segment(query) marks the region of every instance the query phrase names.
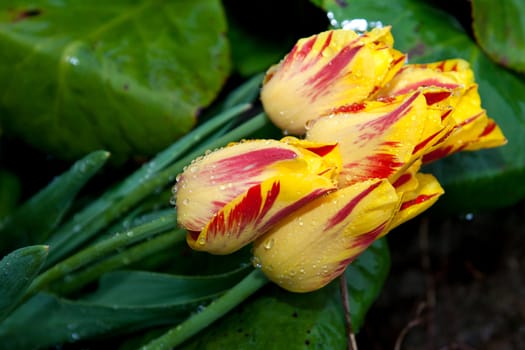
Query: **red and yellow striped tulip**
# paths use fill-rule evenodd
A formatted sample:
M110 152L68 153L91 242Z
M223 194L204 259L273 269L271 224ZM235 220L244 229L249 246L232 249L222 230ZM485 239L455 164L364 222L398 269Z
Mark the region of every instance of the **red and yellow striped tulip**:
M327 31L298 41L289 54L278 64L268 70L261 93L261 98L267 114L277 126L291 134L298 135L304 134L306 121L330 113L333 107L362 101L368 98L394 76L404 62L406 56L392 48L393 38L388 28L374 30L363 35L359 35L352 31L344 30Z
M206 155L190 164L178 178L176 186L176 204L179 224L188 230L187 242L193 249L206 251L217 254L227 254L235 251L259 237L287 215L314 199L336 189L336 179L341 163L337 144L322 144L300 140L290 137L281 141L269 140L258 140L236 143Z
M306 136L304 140L286 136L282 141L258 140L234 144L209 154L191 164L181 175L177 184L177 204L179 223L188 230L187 241L192 248L218 254L227 254L253 242L254 264L278 285L296 293L319 289L341 274L349 264L375 240L427 209L444 193L435 176L419 173L421 165L459 151L500 146L506 142L501 130L482 108L472 71L465 60L451 60L429 64L405 65L405 56L394 49L389 27L360 35L348 30L328 31L299 41L281 63L270 68L264 80L261 97L266 112L276 125L288 132Z
M414 173L418 167L415 163L394 185L386 179L374 178L360 181L316 199L296 211L254 242L254 264L261 269L268 278L287 290L295 292L308 292L321 288L343 273L348 265L377 239L385 235L392 229L429 208L443 194L443 190L433 175Z

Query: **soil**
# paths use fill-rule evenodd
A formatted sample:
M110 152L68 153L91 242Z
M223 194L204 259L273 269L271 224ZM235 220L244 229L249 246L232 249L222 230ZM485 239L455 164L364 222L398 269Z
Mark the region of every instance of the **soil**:
M368 314L364 327L357 337L359 349L417 349L512 350L525 349L525 201L511 208L478 214L469 214L458 217L448 217L436 215L422 217L391 232L389 237L392 259L391 271L381 295Z

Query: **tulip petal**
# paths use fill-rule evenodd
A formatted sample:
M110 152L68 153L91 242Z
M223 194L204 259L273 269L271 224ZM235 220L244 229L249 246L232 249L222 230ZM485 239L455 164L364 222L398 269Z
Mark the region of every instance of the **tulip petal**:
M444 191L435 177L429 174L416 173L415 177L419 186L415 190L403 193L402 202L399 210L394 217L389 226L388 231L411 219L431 207L444 192Z
M427 64L409 64L400 69L390 82L377 93L376 97L387 97L408 94L422 89L426 90L430 88L441 88L439 94L429 92L427 97L429 105L437 103L444 99L449 97L454 90L464 88L470 85L474 82L474 77L469 65L466 61L459 59L453 59ZM449 92L447 96L446 90Z
M333 141L338 142L341 152L343 163L343 168L339 177L339 187L343 187L371 178L387 178L394 182L404 169L409 167L426 146L419 149L429 137L437 137L444 129L440 114L428 109L424 98L419 92L409 95L398 96L384 101L374 101L339 107L332 115L310 122L306 138L311 141L322 142Z
M349 263L375 240L385 230L399 205L400 198L387 180L372 179L364 181L328 194L311 202L294 213L254 243L254 264L262 269L266 276L285 289L296 292L305 292L319 289L341 274Z
M187 237L187 242L193 249L205 251L216 254L229 254L243 247L263 234L291 213L313 200L334 190L335 186L330 179L314 175L283 172L277 176L264 181L250 188L243 194L232 200L216 213L202 231L189 231Z
M376 97L381 98L401 95L417 91L423 93L429 106L445 111L451 106L453 110L448 117L453 124L450 130L440 132L439 136L432 140L440 140L424 151L424 161L429 162L463 150L475 150L500 146L507 143L503 133L493 120L489 119L482 108L477 86L474 81L474 75L468 62L460 59L453 59L427 64L413 64L404 66L385 87L378 91Z
M405 56L392 48L393 41L389 27L374 30L361 36L350 30L331 30L298 41L283 61L268 70L261 93L261 100L270 119L280 128L290 133L304 135L306 122L328 113L335 106L357 102L366 99L383 85L385 81L391 78L404 62Z

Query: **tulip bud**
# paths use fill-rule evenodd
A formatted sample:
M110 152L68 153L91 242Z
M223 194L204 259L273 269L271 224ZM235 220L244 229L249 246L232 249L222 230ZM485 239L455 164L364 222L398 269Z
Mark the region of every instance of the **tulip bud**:
M368 33L361 35L349 30L332 30L299 40L289 54L278 64L269 69L264 80L261 97L264 108L271 120L280 128L291 134L302 135L305 131L305 126L308 121L329 113L334 106L347 105L367 99L395 74L404 62L405 56L392 48L393 40L388 26L387 28L375 29Z
M206 251L217 254L228 254L251 242L300 206L320 196L336 189L335 180L340 164L337 145L306 142L288 137L284 142L269 140L257 140L234 144L211 153L193 162L178 178L176 202L179 224L188 230L187 241L193 249Z
M268 278L287 290L295 292L306 292L319 289L344 272L345 268L379 236L387 228L399 205L400 198L391 184L387 180L370 179L339 190L310 202L263 236L254 242L254 262Z

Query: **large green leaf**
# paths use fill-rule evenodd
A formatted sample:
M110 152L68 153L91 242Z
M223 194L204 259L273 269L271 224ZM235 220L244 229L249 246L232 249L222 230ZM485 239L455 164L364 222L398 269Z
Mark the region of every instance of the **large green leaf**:
M43 189L31 198L10 215L0 222L0 251L10 250L22 245L40 243L44 242L48 236L57 226L69 208L78 193L86 183L105 164L110 154L105 151L95 151L74 163L69 170L57 177Z
M0 327L0 344L7 349L47 348L51 346L105 335L110 336L127 333L157 325L170 324L182 321L192 311L197 310L200 305L219 295L239 281L246 273L248 269L239 269L226 274L206 277L188 277L146 272L132 271L113 272L102 278L99 289L92 295L82 300L75 301L63 299L49 294L42 293L37 295L15 311Z
M322 0L316 2L326 9L334 27L347 27L358 29L364 25L365 29L375 25L392 25L396 48L409 54L409 62L428 62L457 57L464 58L472 64L479 87L482 103L488 114L498 122L508 139L508 145L497 149L470 153L462 153L431 165L425 170L435 173L446 189L446 194L440 202L441 206L449 210L462 211L499 207L509 205L525 197L525 123L525 81L520 77L511 73L488 59L465 32L453 17L419 0L374 0L350 0L344 1Z
M167 146L191 128L199 111L215 98L229 72L229 48L225 36L226 24L221 4L218 0L175 1L147 0L88 1L16 0L0 3L0 81L0 119L7 132L21 136L28 142L46 151L64 158L73 159L95 149L105 149L112 152L114 160L122 160L131 155L150 155Z
M31 246L18 249L5 256L0 262L0 323L4 318L20 299L26 289L40 270L47 255L48 251L48 247L39 245L37 246Z
M474 33L480 45L489 56L504 66L514 69L521 72L525 72L525 2L521 0L508 0L504 1L484 0L472 0L473 26Z
M287 292L275 286L271 286L247 302L223 319L216 323L187 343L184 349L204 349L208 350L225 349L289 349L342 349L346 347L344 316L337 281L313 293L299 294ZM385 240L378 240L347 268L346 275L350 293L350 304L353 327L357 330L362 324L367 311L379 293L389 270L389 260L388 247Z

